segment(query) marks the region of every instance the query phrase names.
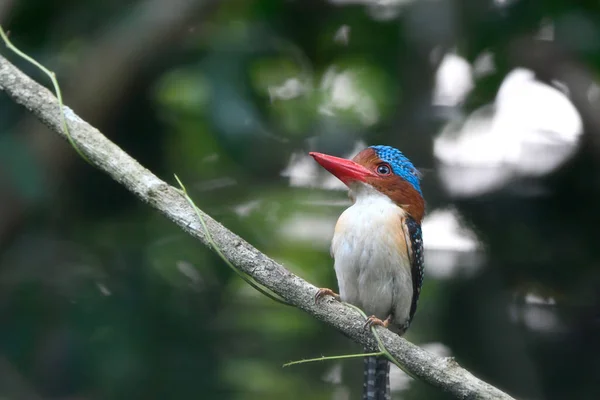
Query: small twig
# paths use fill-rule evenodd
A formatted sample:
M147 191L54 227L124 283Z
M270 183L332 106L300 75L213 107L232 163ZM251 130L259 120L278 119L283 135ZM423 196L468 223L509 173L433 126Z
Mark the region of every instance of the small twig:
M283 365L283 367L286 367L299 364L314 362L343 359L356 358L366 357L373 356L380 356L385 354L382 352L375 352L371 353L365 353L345 355L333 356L323 356L316 358L310 359L306 359L295 361L289 362Z
M83 154L74 141L69 130L65 114L61 90L54 72L49 70L37 61L17 48L10 40L8 36L0 25L0 36L7 47L19 56L32 64L47 75L50 78L54 88L55 94L59 103L60 112L62 121L62 127L69 142L74 149L78 154L81 157L90 164L92 164L87 157Z
M379 356L384 355L388 360L396 365L407 374L413 378L416 378L411 373L396 360L386 348L377 331L376 330L376 326L371 326L370 329L378 345L380 352L354 354L346 355L322 357L304 360L290 362L283 365L285 367L298 364L321 361L335 360L340 359L355 358L371 356ZM369 319L360 308L349 303L344 303L344 304L354 309L366 319Z
M174 176L181 188L182 194L188 202L193 208L203 228L205 234L212 248L223 261L240 277L251 286L261 293L279 303L286 305L292 305L275 293L261 285L248 275L244 273L233 265L223 254L214 241L200 211L188 194L185 187L176 174Z

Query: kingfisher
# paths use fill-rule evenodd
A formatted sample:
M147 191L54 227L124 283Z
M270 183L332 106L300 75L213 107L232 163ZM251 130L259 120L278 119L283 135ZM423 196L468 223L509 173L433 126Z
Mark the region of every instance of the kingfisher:
M400 335L405 333L414 317L423 281L423 267L424 263L421 224L426 209L420 185L420 174L408 158L399 150L390 146L376 145L362 150L351 160L315 152L309 153L320 165L344 183L349 188L349 196L353 204L343 212L336 223L331 249L339 290L339 295L330 289L322 288L316 293L315 302L327 294L361 308L369 317L364 327L380 325ZM389 363L384 356L365 357L363 393L363 400L391 400L389 381Z

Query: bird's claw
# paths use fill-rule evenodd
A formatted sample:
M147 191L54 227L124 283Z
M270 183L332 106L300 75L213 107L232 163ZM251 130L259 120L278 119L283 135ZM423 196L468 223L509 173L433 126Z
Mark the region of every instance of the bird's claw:
M364 329L369 329L373 326L382 326L385 328L389 327L390 319L389 316L384 322L380 319L373 315L371 315L367 320L364 325Z
M315 304L323 297L327 295L331 296L338 301L340 300L340 295L327 288L320 288L315 295Z

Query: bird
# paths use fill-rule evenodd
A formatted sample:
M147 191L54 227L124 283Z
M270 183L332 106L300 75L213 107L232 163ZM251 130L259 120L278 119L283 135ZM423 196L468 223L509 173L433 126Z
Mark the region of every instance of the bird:
M400 335L404 334L409 327L415 314L424 276L424 260L421 224L425 211L425 203L420 185L421 175L408 158L399 150L391 146L375 145L362 150L351 160L316 152L309 153L315 161L345 184L349 190L349 196L353 204L342 213L336 223L330 250L338 284L339 294L328 288L319 289L315 297L315 302L328 295L361 308L369 317L364 327L380 325ZM383 356L366 356L364 368L363 400L391 400L389 381L389 361Z

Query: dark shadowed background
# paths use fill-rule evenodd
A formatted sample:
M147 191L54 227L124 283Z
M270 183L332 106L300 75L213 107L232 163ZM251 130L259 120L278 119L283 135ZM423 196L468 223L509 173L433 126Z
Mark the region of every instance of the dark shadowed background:
M428 212L423 228L426 251L426 279L417 316L406 338L435 353L453 357L478 376L521 399L600 399L600 132L600 6L597 1L459 0L202 1L198 0L0 0L0 22L17 45L58 74L66 104L162 178L172 183L177 173L202 209L294 272L318 286L336 287L328 249L336 218L349 203L342 186L306 156L312 150L348 157L371 143L397 146L421 169ZM282 367L289 360L361 351L354 343L300 311L275 304L239 280L220 259L78 157L72 148L0 93L0 399L355 399L360 395L361 360ZM392 384L395 399L447 399L446 395L393 369ZM1 46L0 52L46 86L47 78Z

